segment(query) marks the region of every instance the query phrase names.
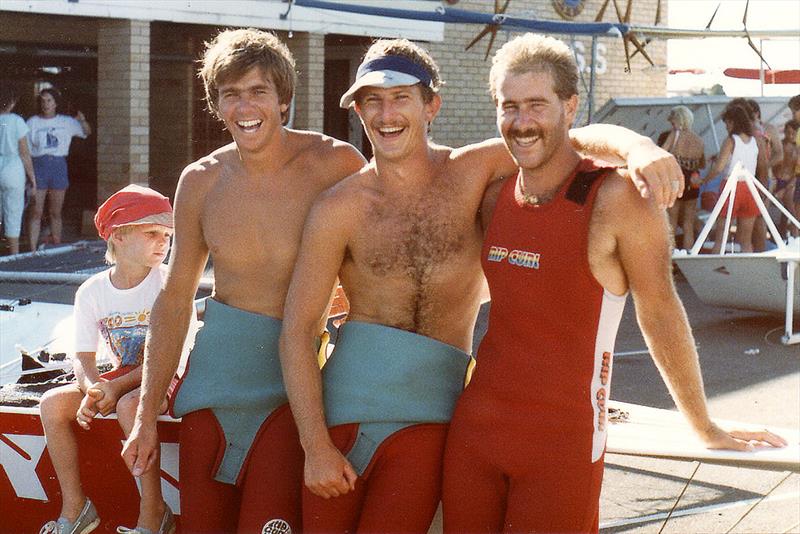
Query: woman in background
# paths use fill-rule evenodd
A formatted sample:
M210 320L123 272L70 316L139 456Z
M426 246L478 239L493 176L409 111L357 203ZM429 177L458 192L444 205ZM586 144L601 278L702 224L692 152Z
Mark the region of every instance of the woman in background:
M17 97L12 88L6 85L0 85L0 216L10 255L19 253L19 240L25 200L26 177L32 192L36 190L35 176L27 140L28 127L22 117L12 112L17 102Z
M721 117L727 128L728 136L723 143L718 156L707 176L705 182L724 171L724 177L727 178L736 164L740 162L745 170L755 177L759 156L759 147L753 132L753 125L746 109L737 105L726 107ZM737 219L736 236L743 253L753 252L753 230L756 218L761 213L745 182L740 177L735 189L735 197L731 217ZM719 217L715 230L715 240L714 253L720 253L723 245L724 219ZM727 200L719 215L727 213L728 205ZM724 188L727 180L723 179L719 188Z
M45 201L48 198L48 212L53 243L58 245L61 241L62 220L61 213L65 194L69 184L67 164L69 149L73 137L86 138L92 131L84 115L79 110L74 118L57 113L60 95L54 88L42 89L39 95L40 114L28 118L29 136L33 164L37 182L37 190L31 210L28 232L31 250L36 250L38 242Z
M688 250L693 246L695 237L695 226L700 183L702 182L699 171L705 167L704 146L703 140L692 131L693 113L685 106L676 106L671 109L668 120L672 126L671 131L661 146L674 155L683 171L685 188L683 194L669 210L670 224L676 236L679 223L683 233L682 248Z

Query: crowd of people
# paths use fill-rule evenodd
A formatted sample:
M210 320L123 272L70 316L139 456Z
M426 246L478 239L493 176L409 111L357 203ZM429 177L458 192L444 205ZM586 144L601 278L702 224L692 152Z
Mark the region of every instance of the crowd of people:
M165 269L159 265L174 225L172 253L159 291L140 305L149 310L142 358L118 361L119 375L105 377L89 370L95 355L87 346L78 347L79 381L48 395L41 407L49 443L71 443L65 424L72 417L87 427L94 415L116 409L128 438L121 453L133 475L142 479L142 502L137 526L120 532L174 532L173 515L149 481L157 471L159 446L156 421L168 402L173 415L180 416L181 530L187 532L427 532L440 499L443 503L445 532L597 532L614 338L628 293L633 296L649 348L681 412L708 447L749 450L756 444L781 447L786 441L770 433L722 430L709 418L694 340L670 274L670 232L664 211L684 189L684 175L700 168L684 116L667 146L684 154L678 161L648 139L618 126L598 125L570 130L578 106L577 69L571 49L556 39L525 33L499 49L488 77L501 137L454 149L433 143L428 134L442 103L439 67L426 49L405 40L379 40L370 47L340 104L359 116L375 154L369 163L348 143L285 126L295 82L295 64L289 49L273 34L252 30L225 30L207 45L200 71L210 109L232 134L233 142L187 166L178 182L173 225L170 207L147 190L122 190L101 206L95 220L100 234L114 248L116 265L80 289L75 308L95 294L132 290ZM100 521L73 468L56 467L64 498L60 517L45 528L56 534L92 531ZM213 260L216 284L184 373L174 382L194 314L194 296L208 258ZM328 358L324 323L338 281L349 298L351 311ZM484 275L493 301L489 330L473 360L471 353L473 329L484 290ZM92 309L82 327L88 341L90 323L107 312Z
M41 224L46 205L51 244L60 244L62 237L62 211L65 195L69 185L67 158L72 139L76 137L85 138L91 134L92 129L82 112L78 111L74 117L58 113L61 97L60 92L54 88L43 88L38 95L39 113L25 120L13 112L19 97L10 85L0 83L0 212L9 255L20 253L20 239L26 207L29 214L26 221L29 250L38 250L40 243Z
M673 128L659 144L675 156L685 174L686 186L683 196L670 211L670 221L674 233L681 236L682 248L689 250L694 245L698 208L710 211L716 202L703 203L698 199L699 193L705 189L715 201L723 191L727 180L738 163L771 192L790 214L797 218L800 204L800 188L797 184L800 173L800 162L798 158L798 121L800 117L800 94L789 100L788 106L793 116L784 124L784 135L782 139L775 125L763 122L759 105L754 99L734 98L725 107L720 117L726 127L727 135L721 144L719 153L710 157L710 165L706 168L704 141L692 131L693 114L686 106L675 106L667 117ZM741 252L761 252L768 247L765 221L749 188L741 175L736 183L732 216L735 220L736 233L735 238ZM714 229L714 252L720 252L723 245L725 216L729 204L725 203ZM798 229L780 212L772 212L782 239L789 235L798 235Z

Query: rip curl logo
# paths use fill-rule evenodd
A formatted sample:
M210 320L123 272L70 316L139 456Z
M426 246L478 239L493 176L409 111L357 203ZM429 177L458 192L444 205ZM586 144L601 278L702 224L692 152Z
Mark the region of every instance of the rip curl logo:
M540 254L532 252L520 250L513 250L509 253L508 248L496 246L491 246L488 253L487 261L498 262L503 262L505 259L509 264L521 267L535 269L539 269L540 259Z
M262 534L292 534L292 530L288 522L282 519L270 519L262 528Z

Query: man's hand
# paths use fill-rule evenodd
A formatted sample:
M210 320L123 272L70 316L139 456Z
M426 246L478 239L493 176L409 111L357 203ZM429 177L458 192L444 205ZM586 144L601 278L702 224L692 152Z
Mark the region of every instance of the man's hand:
M91 385L86 394L91 394L96 400L96 408L102 415L106 416L115 411L120 394L113 381L101 380Z
M714 425L708 435L703 437L706 447L710 449L722 449L740 451L753 451L759 448L774 447L785 447L788 443L785 439L767 430L759 431L748 431L738 430L726 431Z
M134 477L140 477L154 466L157 456L158 458L159 442L156 425L155 421L151 423L144 423L137 418L130 434L123 447L121 455L129 469Z
M79 406L76 416L77 423L85 430L89 430L91 422L98 412L98 409L96 404L103 392L89 387L86 394L83 398Z
M312 493L326 499L343 495L355 489L357 475L349 462L332 444L328 443L311 452L307 452L304 471L305 484Z
M651 140L647 139L635 145L628 151L627 166L634 184L644 198L653 198L655 202L663 208L671 207L677 198L682 196L684 188L684 177L679 165L675 159L670 153L654 144Z

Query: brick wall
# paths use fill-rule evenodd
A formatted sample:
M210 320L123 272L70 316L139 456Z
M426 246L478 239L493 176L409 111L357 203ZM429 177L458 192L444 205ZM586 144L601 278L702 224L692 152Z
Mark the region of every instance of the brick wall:
M295 93L295 113L293 127L299 129L304 129L322 132L323 128L324 90L324 66L325 56L324 35L304 32L294 32L291 38L284 34L281 37L293 53L296 63L296 69L298 73L298 81Z
M101 22L98 28L98 119L97 136L98 158L98 201L102 201L119 188L131 183L147 183L149 168L149 95L150 73L150 27L147 21L118 20L108 19Z
M463 50L483 27L475 25L447 24L445 31L445 41L440 43L423 43L437 60L446 84L442 91L443 107L433 126L433 138L440 143L457 146L482 140L496 134L495 115L488 92L488 75L492 56L499 46L520 33L500 30L488 59L484 61L488 40L487 36L468 51ZM603 37L598 39L600 63L605 63L605 72L598 74L596 79L594 105L595 112L611 97L639 97L666 96L666 43L662 41L652 43L646 48L657 67L651 67L639 54L631 61L631 73L625 72L624 49L620 38ZM532 18L560 20L550 0L512 0L506 14ZM650 25L654 22L657 0L637 0L631 21ZM587 89L589 85L588 67L591 55L591 38L562 36L555 35L570 44L586 58L584 81ZM593 21L602 4L602 0L590 0L576 21ZM482 0L460 0L459 8L490 13L491 3ZM610 2L603 19L607 22L617 22L616 14ZM666 21L666 0L662 0L662 21ZM586 92L581 86L581 100L585 107ZM584 107L583 120L585 124L587 114Z

